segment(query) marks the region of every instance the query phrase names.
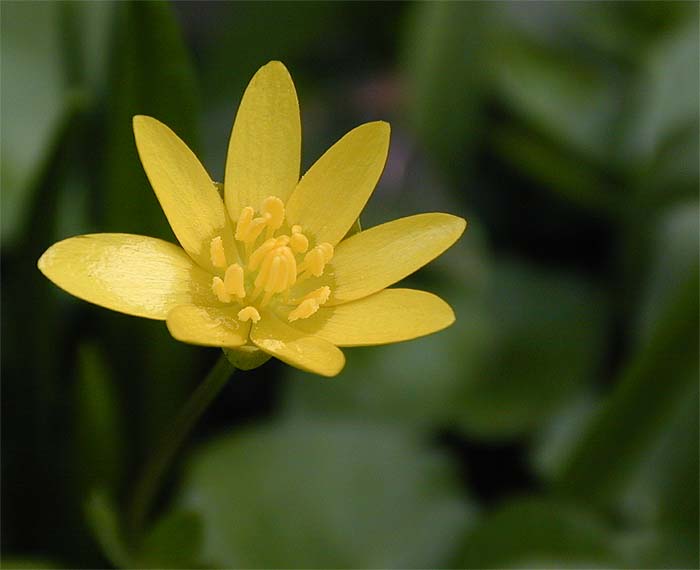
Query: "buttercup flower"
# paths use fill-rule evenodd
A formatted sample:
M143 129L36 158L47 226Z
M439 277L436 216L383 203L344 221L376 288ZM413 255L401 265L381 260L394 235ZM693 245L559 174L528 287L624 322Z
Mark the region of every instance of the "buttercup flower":
M133 123L138 152L147 175L181 247L155 238L124 234L91 234L70 238L50 246L37 263L40 270L59 287L84 300L130 315L165 320L173 337L184 342L233 349L253 354L260 350L298 368L328 376L338 375L346 360L338 347L383 344L411 339L443 329L454 321L453 311L443 300L427 292L389 287L441 254L457 240L466 226L464 219L443 213L421 214L389 222L346 238L379 179L387 157L390 129L386 122L372 122L357 127L340 139L299 180L301 135L299 107L293 81L283 64L272 61L257 72L246 89L233 126L226 163L223 196L193 153L168 127L151 117L135 116Z

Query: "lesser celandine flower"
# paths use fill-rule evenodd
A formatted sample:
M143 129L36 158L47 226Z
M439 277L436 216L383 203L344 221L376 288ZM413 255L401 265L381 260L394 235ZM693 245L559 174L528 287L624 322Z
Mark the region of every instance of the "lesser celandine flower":
M300 180L301 127L297 97L291 77L281 62L270 62L256 73L246 90L233 126L226 163L223 196L193 153L168 127L151 117L135 116L133 123L137 148L147 175L181 247L155 238L124 234L90 234L67 239L50 247L39 260L39 268L49 279L73 295L102 306L136 316L165 320L172 335L180 341L253 353L261 351L294 366L326 376L336 375L345 365L339 346L373 345L408 340L443 329L455 321L451 308L437 296L421 291L389 287L442 253L458 239L465 227L464 219L443 213L422 214L393 221L347 237L379 179L387 157L390 129L386 122L371 122L355 128L333 145Z

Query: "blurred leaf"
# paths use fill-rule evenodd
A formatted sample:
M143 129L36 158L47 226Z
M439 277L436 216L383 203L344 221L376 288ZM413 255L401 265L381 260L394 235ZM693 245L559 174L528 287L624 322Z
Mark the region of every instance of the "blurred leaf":
M500 44L491 53L496 83L503 100L529 125L535 127L569 150L592 159L609 161L610 127L618 110L612 84L599 70L561 49L553 49L513 35L511 30L510 35L501 39Z
M648 341L663 314L669 300L673 298L677 284L687 276L698 262L698 253L700 249L700 205L696 202L676 205L664 213L654 233L653 260L652 272L648 281L641 307L638 339L643 342Z
M698 534L697 529L692 530L666 529L649 529L630 533L618 539L619 548L627 562L625 566L629 568L687 569L700 567L700 562L698 550Z
M97 486L111 492L116 491L123 471L123 444L119 403L111 375L99 349L93 344L86 343L80 346L78 356L78 379L76 387L76 408L77 454L80 483L83 490L88 491Z
M470 519L470 510L460 495L449 463L444 455L426 449L423 443L403 431L355 423L308 422L274 425L219 439L199 452L191 463L184 488L184 506L201 515L205 534L205 559L210 564L223 567L304 567L361 568L422 567L445 564Z
M643 71L640 77L638 89L641 100L639 108L634 113L635 121L630 125L629 144L633 157L650 159L669 138L680 131L691 130L697 139L698 121L700 102L700 40L698 34L696 10L695 17L689 19L694 23L670 30L662 40L653 45L643 64Z
M666 425L679 397L686 392L688 386L698 381L698 266L696 262L694 269L676 284L648 341L638 349L600 413L595 417L574 451L559 481L560 490L575 496L598 502L608 502L616 496L638 467L650 445Z
M409 120L423 142L435 158L449 169L458 168L457 175L463 169L468 144L473 141L477 131L482 80L483 13L485 7L479 2L424 2L414 4L404 40L403 70L407 77L410 91Z
M25 221L38 180L53 148L60 128L67 116L71 104L64 80L59 13L60 4L47 2L7 2L2 4L1 44L2 94L1 116L3 129L0 160L2 164L0 184L2 188L2 243L15 240Z
M196 84L191 63L170 4L162 2L125 2L118 5L113 56L108 92L107 145L104 169L104 230L133 233L173 239L165 217L145 176L136 150L132 129L132 117L137 114L150 115L165 123L192 148L196 150L197 102Z
M463 545L463 555L458 566L464 568L595 568L618 567L620 562L610 539L610 530L593 514L581 508L546 500L522 499L513 501L483 519L466 538Z
M679 401L673 415L649 449L621 499L624 513L632 520L648 527L662 528L683 532L698 531L699 507L700 498L698 484L700 479L699 436L699 399L698 386L695 382Z
M173 511L159 520L144 541L139 553L136 566L140 568L190 568L201 567L199 560L203 540L202 525L200 519L196 514L184 511Z
M547 480L556 479L561 473L578 441L588 425L589 421L599 406L599 401L592 396L587 389L585 393L567 403L555 412L536 434L532 447L531 460L536 471Z
M95 489L85 503L85 512L88 523L104 554L116 568L133 568L128 550L125 543L120 526L119 514L115 506L107 494Z
M480 334L491 337L488 349L482 352L480 366L473 378L462 384L463 389L459 397L459 424L468 434L484 437L515 437L538 427L563 403L574 396L596 371L601 359L605 339L606 309L603 297L586 282L570 276L556 274L513 263L501 263L493 272L484 301L490 324Z

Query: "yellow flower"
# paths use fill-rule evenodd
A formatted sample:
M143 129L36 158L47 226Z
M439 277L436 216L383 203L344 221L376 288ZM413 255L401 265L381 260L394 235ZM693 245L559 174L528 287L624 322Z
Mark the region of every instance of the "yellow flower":
M386 122L370 122L353 129L330 148L300 180L301 127L297 97L291 77L281 62L270 62L256 73L246 90L233 126L227 157L222 199L218 188L189 148L166 126L151 117L135 116L133 123L138 152L147 175L181 247L155 238L124 234L92 234L70 238L53 245L41 256L37 267L58 286L84 300L131 315L165 320L172 335L183 342L252 352L260 350L291 365L326 376L338 375L346 360L339 346L373 345L408 340L443 329L455 321L452 309L431 293L407 289L385 289L440 255L458 239L466 226L464 219L443 213L422 214L392 221L343 239L354 224L379 179L387 157L390 129Z

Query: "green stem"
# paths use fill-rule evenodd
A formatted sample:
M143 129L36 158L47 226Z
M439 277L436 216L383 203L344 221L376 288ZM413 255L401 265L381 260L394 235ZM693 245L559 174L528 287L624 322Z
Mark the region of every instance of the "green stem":
M235 370L223 353L204 381L196 389L164 436L159 447L148 461L136 484L132 498L130 513L130 527L135 538L140 536L145 520L148 515L163 477L185 439L201 416L218 394Z

